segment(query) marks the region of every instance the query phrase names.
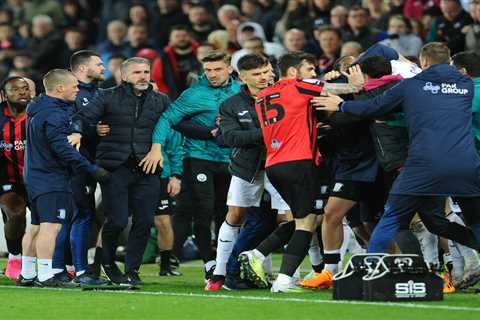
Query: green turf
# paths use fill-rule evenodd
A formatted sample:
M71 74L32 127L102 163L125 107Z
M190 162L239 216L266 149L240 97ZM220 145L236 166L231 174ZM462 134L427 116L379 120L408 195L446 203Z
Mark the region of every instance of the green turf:
M371 304L332 304L331 291L310 291L300 294L272 294L265 290L252 290L236 292L228 292L204 293L203 288L203 275L198 261L182 266L183 277L159 277L157 265L144 265L141 270L142 277L148 283L138 291L122 292L103 292L81 291L77 289L68 289L58 290L5 287L13 286L13 282L5 278L0 278L0 319L182 319L288 319L292 320L303 319L353 319L357 320L370 319L457 319L480 319L480 295L460 293L446 296L443 302L418 302L413 305L406 303L401 305ZM464 307L470 310L448 310L449 307ZM0 269L6 261L0 260ZM278 266L278 257L275 262Z

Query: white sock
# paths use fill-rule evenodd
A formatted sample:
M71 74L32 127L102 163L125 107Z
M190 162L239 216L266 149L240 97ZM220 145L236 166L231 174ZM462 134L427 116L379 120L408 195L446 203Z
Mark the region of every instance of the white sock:
M37 276L36 267L36 257L24 256L21 257L22 261L22 267L21 274L23 278L28 279L32 279L36 277Z
M292 282L292 277L289 276L281 273L279 273L277 277L276 282L280 284L290 285Z
M438 248L438 237L427 230L423 224L421 230L413 230L414 235L416 236L420 243L421 248L422 252L425 262L433 266L439 267Z
M52 271L54 275L61 273L65 270L64 269L58 268L52 268Z
M41 282L45 281L53 277L54 275L52 268L52 259L39 259L37 260L38 272L38 280Z
M272 275L273 273L272 256L270 253L265 259L264 258L263 265L264 273Z
M343 226L343 241L340 249L340 253L341 259L339 263L344 259L345 255L347 252L351 236L350 230L351 230L348 225L344 223ZM352 233L353 235L353 230Z
M450 240L448 240L449 251L448 258L449 256L453 267L451 273L454 283L458 283L463 277L464 273L465 263L463 258L457 246L459 244L456 244ZM446 263L448 262L445 258L447 256L445 253L444 258L444 259Z
M457 243L452 243L457 249L464 260L464 266L466 270L470 270L473 269L478 268L480 264L480 260L475 250ZM457 214L453 213L447 217L449 221L454 222L455 222L464 226L465 226L464 222L463 221ZM449 239L449 246L451 241Z
M296 280L300 280L301 276L300 267L300 265L295 271L292 277L292 278Z
M320 265L323 261L323 259L320 250L318 239L316 232L313 233L308 253L311 265L316 266Z
M325 270L329 271L330 273L335 274L338 272L338 263L326 263L325 266ZM340 254L340 249L335 249L337 250L324 250L324 254L326 255L329 254Z
M234 245L238 237L240 226L234 226L230 225L227 221L224 221L221 226L219 232L217 245L216 260L216 266L214 271L214 275L219 275L226 276L226 266Z
M256 249L255 248L252 252L254 256L261 260L262 264L264 262L266 258L261 252Z
M75 272L75 267L72 265L66 265L66 271L69 272Z
M14 255L9 253L8 258L8 260L17 260L22 258L22 255L20 254Z
M214 267L216 263L215 260L211 260L205 263L205 270L208 271L213 267Z

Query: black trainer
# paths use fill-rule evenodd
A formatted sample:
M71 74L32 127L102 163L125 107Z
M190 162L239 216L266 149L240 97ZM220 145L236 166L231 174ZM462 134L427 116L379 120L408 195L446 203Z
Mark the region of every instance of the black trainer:
M64 287L65 285L65 283L61 281L54 276L44 281L39 281L37 277L35 281L34 282L35 286L40 287Z
M57 273L53 276L59 281L63 282L64 283L68 283L70 282L75 278L69 274L66 270L61 271L63 272Z
M206 283L213 277L213 273L215 269L215 266L213 266L208 270L204 269L205 275L205 283Z
M171 269L175 269L179 268L180 264L180 260L174 255L172 253L170 256L170 265Z
M108 280L96 277L87 273L85 273L77 277L73 280L81 286L105 286L111 284Z
M225 281L222 287L227 290L240 290L258 288L250 281L245 279L241 279L239 275L229 275L227 274Z
M112 265L102 265L102 268L106 276L113 284L130 286L131 285L128 279L120 270L115 263Z
M182 276L182 273L174 269L161 269L159 273L159 276Z
M99 278L101 273L101 265L96 263L92 263L94 264L89 264L87 270L88 270L87 272L92 276L96 278Z
M20 274L17 280L16 279L16 284L17 286L26 287L30 287L34 286L36 279L36 277L35 277L31 279L27 279L25 278Z
M137 270L131 270L127 272L126 271L125 275L127 278L129 283L134 286L141 285L145 284L144 283L141 279Z

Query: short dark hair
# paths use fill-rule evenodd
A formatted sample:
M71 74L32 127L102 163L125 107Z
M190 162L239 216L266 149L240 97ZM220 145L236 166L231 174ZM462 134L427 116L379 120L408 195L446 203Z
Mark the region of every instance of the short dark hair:
M341 41L342 39L342 35L341 30L335 27L330 25L325 25L327 26L322 26L318 28L317 29L318 34L320 35L325 32L332 32L336 34Z
M213 50L207 54L201 61L202 63L209 62L213 62L222 61L229 65L231 60L230 56L226 54L226 53L219 50Z
M480 55L473 51L468 51L466 52L461 52L456 54L452 56L452 61L454 66L459 69L464 68L469 76L473 78L480 77Z
M372 78L380 78L383 76L392 74L392 69L391 64L389 60L382 56L372 56L364 59L360 64L362 72Z
M293 53L288 53L281 56L278 62L278 66L280 71L281 78L287 75L287 72L290 67L299 68L302 63L302 62L306 61L307 62L315 65L316 61L315 57L311 54L300 52L291 52Z
M258 54L248 54L239 59L239 60L237 64L237 67L239 71L246 71L254 69L268 65L269 61L265 56Z
M451 58L450 54L450 50L448 46L444 43L440 42L430 42L422 47L420 53L420 57L427 58L430 64L448 64Z
M349 15L351 13L349 12L356 11L363 11L368 17L370 14L369 10L359 5L354 5L352 6L351 6L348 12Z
M185 25L175 25L171 27L171 29L170 34L175 31L184 31L189 33L190 31L189 27Z
M108 61L115 59L122 59L124 62L127 58L124 54L120 53L115 53L111 55L108 59Z
M81 50L72 54L70 58L70 68L72 71L76 71L80 65L88 63L88 62L92 57L97 56L95 57L99 57L101 56L97 53L91 50Z
M5 92L7 84L8 84L13 81L20 80L25 80L24 77L16 76L10 76L3 80L0 85L0 90L1 92Z

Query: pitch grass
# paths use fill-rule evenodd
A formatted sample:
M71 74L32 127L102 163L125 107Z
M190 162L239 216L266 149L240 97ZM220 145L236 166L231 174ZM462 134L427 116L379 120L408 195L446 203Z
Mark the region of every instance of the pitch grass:
M183 277L159 277L157 265L144 265L141 270L142 277L148 284L137 291L94 292L75 289L57 289L15 288L13 282L6 278L0 276L0 319L116 319L223 319L287 319L291 320L304 319L333 319L337 320L352 319L358 320L369 319L416 319L420 320L459 319L480 319L480 295L469 293L458 293L446 296L444 301L393 304L383 303L370 304L361 302L357 303L332 302L330 290L307 291L301 294L272 294L266 290L253 290L234 292L221 291L209 294L203 290L203 272L198 261L182 265ZM0 260L0 270L5 266L5 260ZM278 266L278 256L273 264Z

